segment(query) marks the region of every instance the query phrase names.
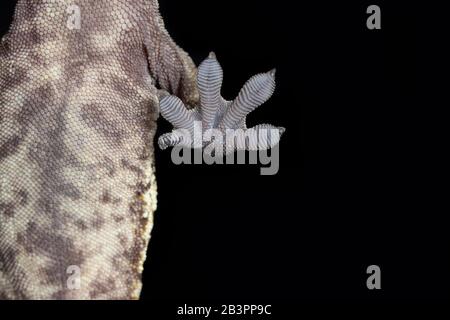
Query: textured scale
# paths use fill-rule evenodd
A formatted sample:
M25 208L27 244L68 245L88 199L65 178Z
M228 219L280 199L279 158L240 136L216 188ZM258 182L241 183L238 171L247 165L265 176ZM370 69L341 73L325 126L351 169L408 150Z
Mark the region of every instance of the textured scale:
M81 15L80 30L67 28L68 8L74 2L70 0L20 0L17 5L13 23L8 33L2 40L0 52L0 299L123 299L138 298L141 290L141 275L156 206L156 187L153 164L153 140L159 108L156 80L163 89L179 96L187 103L197 102L195 66L186 53L179 49L166 32L155 0L77 0ZM68 290L69 266L78 266L81 271L81 289Z
M186 53L175 44L165 29L156 0L77 0L75 9L73 0L18 0L12 26L0 43L0 299L138 299L141 291L141 278L156 207L156 186L153 162L153 141L159 112L175 126L175 130L159 138L161 148L185 143L181 129L193 130L193 122L201 120L207 128L246 128L245 116L270 97L275 87L273 72L250 79L234 104L220 97L222 71L213 54L201 65L198 78L195 65ZM248 149L255 144L258 130L275 127L261 124L244 143ZM70 27L69 23L79 8L80 24ZM78 286L72 286L73 270L80 270ZM269 148L275 141L265 140Z

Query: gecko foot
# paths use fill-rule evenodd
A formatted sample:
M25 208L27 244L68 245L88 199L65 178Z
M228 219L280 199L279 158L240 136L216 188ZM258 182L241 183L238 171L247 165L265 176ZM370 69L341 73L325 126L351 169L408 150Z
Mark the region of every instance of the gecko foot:
M161 136L158 141L161 149L177 146L192 148L201 148L212 154L229 154L239 150L267 150L277 145L285 129L267 124L258 125L247 129L246 120L247 115L268 100L275 91L275 70L254 76L247 81L234 101L227 101L221 97L221 90L223 78L223 71L213 52L203 61L198 70L197 84L200 95L200 105L189 110L177 96L166 96L160 100L160 108L162 116L174 126L174 130Z

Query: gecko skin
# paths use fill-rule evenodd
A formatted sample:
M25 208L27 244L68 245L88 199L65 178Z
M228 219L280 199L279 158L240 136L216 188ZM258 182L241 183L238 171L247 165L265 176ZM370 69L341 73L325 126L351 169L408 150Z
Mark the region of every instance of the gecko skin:
M175 44L165 29L156 0L18 0L11 29L2 40L0 50L0 299L138 299L141 291L141 278L156 207L156 186L153 163L153 142L160 105L168 119L177 122L187 112L173 106L174 95L208 124L218 124L217 111L237 125L236 121L268 98L273 90L273 72L250 83L233 106L217 98L217 65L213 66L215 58L211 56L200 73L206 76L198 78L201 97L197 88L197 69L187 54ZM67 10L75 3L80 10L80 28L70 28L67 22L74 9ZM162 147L176 145L170 133L159 140ZM73 266L80 271L78 286L71 286Z

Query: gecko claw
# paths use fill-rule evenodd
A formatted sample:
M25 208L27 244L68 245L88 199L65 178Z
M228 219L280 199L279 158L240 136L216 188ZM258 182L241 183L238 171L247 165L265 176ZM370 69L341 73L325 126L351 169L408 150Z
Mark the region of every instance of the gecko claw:
M277 69L276 71L276 68L275 68L273 69L268 72L270 76L275 77Z

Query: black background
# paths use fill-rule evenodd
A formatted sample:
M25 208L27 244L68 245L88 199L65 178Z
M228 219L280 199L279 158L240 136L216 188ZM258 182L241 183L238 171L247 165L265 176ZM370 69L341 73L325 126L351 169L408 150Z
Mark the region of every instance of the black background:
M225 73L223 96L231 100L251 75L277 67L277 90L272 99L249 116L248 125L267 122L288 128L280 145L280 172L274 176L259 176L260 167L253 165L216 166L172 165L169 151L157 152L158 209L144 274L143 299L174 299L178 301L206 301L305 299L417 299L448 298L448 242L441 216L445 212L434 203L439 195L431 190L430 173L424 163L423 123L421 117L416 55L417 13L411 2L358 1L218 0L211 1L159 0L167 28L177 43L187 51L198 65L211 50L216 53ZM366 268L373 264L380 265L382 274L382 290L369 291L366 286ZM380 5L382 12L382 30L368 30L366 8L372 4ZM6 32L12 15L15 1L2 1L1 34ZM160 118L159 134L169 131L171 126Z

